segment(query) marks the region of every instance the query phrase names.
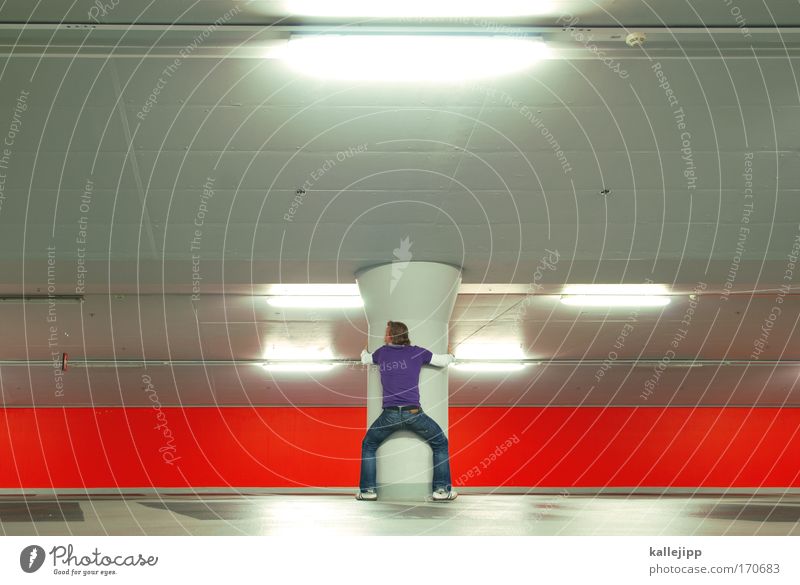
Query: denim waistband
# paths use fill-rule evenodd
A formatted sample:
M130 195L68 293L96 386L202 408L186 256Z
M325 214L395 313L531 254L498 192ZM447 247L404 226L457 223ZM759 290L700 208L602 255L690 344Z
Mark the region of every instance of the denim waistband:
M383 408L385 409L398 410L398 411L402 410L421 409L421 406L417 405L405 405L401 406L387 406Z

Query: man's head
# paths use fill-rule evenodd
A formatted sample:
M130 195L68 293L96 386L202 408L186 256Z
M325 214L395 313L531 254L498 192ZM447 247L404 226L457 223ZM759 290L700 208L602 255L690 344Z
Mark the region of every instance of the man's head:
M399 345L411 345L408 335L408 328L404 323L396 321L388 321L385 336L385 343Z

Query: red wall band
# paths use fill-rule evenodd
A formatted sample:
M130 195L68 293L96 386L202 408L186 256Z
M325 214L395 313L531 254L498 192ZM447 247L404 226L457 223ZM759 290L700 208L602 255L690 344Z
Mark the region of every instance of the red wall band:
M361 442L367 422L364 407L329 408L318 407L188 408L143 408L8 408L0 413L0 489L40 488L319 487L357 486ZM576 487L704 487L719 488L800 487L800 408L566 408L450 407L450 438L452 485L477 486Z

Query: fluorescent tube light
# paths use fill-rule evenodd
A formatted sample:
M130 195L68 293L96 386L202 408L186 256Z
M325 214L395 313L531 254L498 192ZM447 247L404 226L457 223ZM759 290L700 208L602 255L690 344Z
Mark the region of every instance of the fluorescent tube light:
M281 58L296 71L310 76L351 81L359 80L397 82L421 81L434 82L453 82L497 76L522 70L548 55L547 46L539 40L528 38L514 38L503 36L451 35L400 35L354 34L350 35L294 35L282 50L269 54Z
M351 16L384 17L451 18L467 16L494 17L532 16L553 12L553 2L549 0L495 0L491 3L484 0L402 0L398 1L380 0L288 0L286 4L289 12L309 16Z
M517 363L489 362L466 362L464 363L456 363L451 366L453 368L460 371L471 372L509 372L523 370L527 364Z
M267 362L261 365L265 370L279 372L322 372L331 370L337 364L318 362Z
M666 285L660 284L637 284L591 284L569 285L562 290L563 295L667 295L671 292Z
M282 283L280 284L272 284L266 285L264 294L271 296L356 296L360 295L357 283L351 283L324 284L310 283Z
M577 306L604 307L631 307L664 306L670 303L670 298L666 296L646 295L596 295L566 295L561 297L561 302L566 305Z
M455 355L458 360L507 360L524 359L525 356L519 344L499 343L470 343L456 346Z
M290 295L288 296L275 296L267 297L268 304L274 307L287 308L350 308L363 307L363 299L359 296L347 296L343 295L295 296Z
M561 303L572 306L607 307L665 306L670 303L669 288L662 284L585 284L583 285L571 285L564 288L562 292Z
M324 361L333 359L333 355L330 348L318 347L275 346L271 346L267 352L261 358L266 361L292 361L303 362Z
M552 12L554 8L551 0L494 0L490 2L482 0L301 0L287 0L287 10L294 14L313 16L342 17L386 17L451 18L468 16L477 17L509 17L538 15Z
M511 343L468 343L457 346L455 353L457 360L474 360L465 362L457 362L450 366L457 370L468 372L504 372L519 371L527 365L506 360L524 359L525 355L520 345ZM491 360L504 360L494 362Z
M336 364L324 361L333 357L330 348L290 347L272 347L264 358L266 362L261 365L265 370L276 372L321 372L331 370Z

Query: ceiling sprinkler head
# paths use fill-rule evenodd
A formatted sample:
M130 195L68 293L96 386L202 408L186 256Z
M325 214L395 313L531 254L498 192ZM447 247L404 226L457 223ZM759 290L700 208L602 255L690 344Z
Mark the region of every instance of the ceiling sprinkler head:
M643 32L630 32L626 37L626 44L631 47L641 47L644 43L646 39L646 34Z

